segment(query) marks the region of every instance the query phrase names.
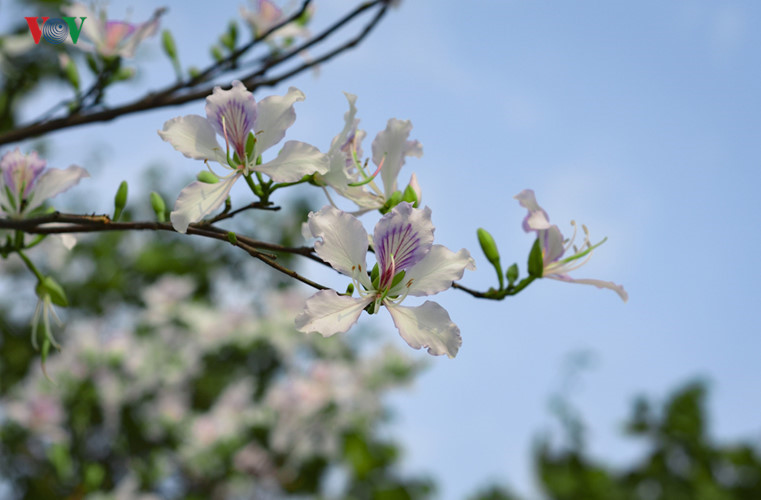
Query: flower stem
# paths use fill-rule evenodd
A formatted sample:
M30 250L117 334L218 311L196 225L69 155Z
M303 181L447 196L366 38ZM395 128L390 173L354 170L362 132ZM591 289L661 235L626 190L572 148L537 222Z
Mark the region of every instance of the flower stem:
M18 249L17 252L28 268L28 269L34 273L39 282L42 282L44 279L44 277L31 260L26 256L22 250Z

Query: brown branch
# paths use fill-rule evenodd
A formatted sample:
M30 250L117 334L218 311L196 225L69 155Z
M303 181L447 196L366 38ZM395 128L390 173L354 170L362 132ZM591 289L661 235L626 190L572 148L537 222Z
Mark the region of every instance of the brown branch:
M106 215L87 215L65 214L56 212L41 217L26 219L0 219L0 229L9 229L18 230L32 234L52 234L134 230L175 231L170 223L162 222L139 221L135 222L114 222ZM286 253L298 254L319 262L324 263L314 252L311 247L298 247L292 248L256 240L243 236L237 236L231 241L229 237L229 231L201 223L190 225L187 230L187 234L196 235L230 243L239 248L278 271L319 290L329 288L302 276L296 272L276 262L276 256L264 253L258 250L268 250Z
M363 3L317 36L279 57L265 61L263 67L243 78L250 91L266 86L271 86L326 61L358 44L380 20L386 12L388 0L375 0ZM174 84L161 91L152 92L127 104L111 108L79 114L74 114L51 120L34 123L0 134L0 145L22 140L59 130L97 122L108 121L123 116L143 111L182 104L209 96L216 85L212 84L186 92L182 90L195 87L200 81L200 76L179 84ZM371 24L365 27L358 37L317 59L304 64L278 77L256 82L256 78L263 76L268 71L286 62L303 50L326 40L342 27L367 10L381 4L378 14L372 18ZM255 42L264 38L274 29L243 47L227 58L209 68L203 74L205 78L213 75L216 69L226 65L231 66L226 71L235 69L235 60L252 47Z

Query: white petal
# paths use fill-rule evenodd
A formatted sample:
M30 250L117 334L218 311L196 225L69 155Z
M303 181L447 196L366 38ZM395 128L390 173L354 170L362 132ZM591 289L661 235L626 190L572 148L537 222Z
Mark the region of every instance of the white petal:
M326 337L345 332L356 323L364 308L372 301L372 297L362 298L355 298L343 295L339 295L333 290L321 290L307 300L304 311L296 318L295 323L298 330L305 333L318 333Z
M285 131L294 123L296 116L293 104L297 101L303 101L305 97L303 92L291 86L285 96L270 96L263 99L258 103L257 110L258 114L254 126L254 130L257 140L255 151L256 155L260 155L264 151L281 141L285 135Z
M354 276L355 269L361 276L366 276L367 269L366 262L366 256L368 245L368 236L361 222L354 217L331 206L326 206L317 213L311 212L308 218L309 229L313 237L323 239L315 243L315 250L320 257L338 271L348 276Z
M349 104L349 110L344 115L344 127L340 133L334 137L331 143L330 151L340 150L345 146L347 141L356 129L358 121L356 118L357 109L355 105L357 97L358 96L344 92L345 95Z
M81 31L80 36L84 35L88 39L95 44L101 44L105 38L105 27L100 18L93 12L88 9L84 4L78 2L68 6L61 7L61 11L68 16L76 18L77 26L81 22L80 17L85 17L86 19L81 27ZM75 47L80 48L79 39Z
M383 166L380 174L383 182L385 195L388 199L397 189L396 179L405 161L405 156L414 156L418 158L422 156L422 145L417 141L407 141L412 128L411 122L407 120L392 119L388 121L386 129L378 134L372 144L373 161L377 166L383 160Z
M455 357L462 342L459 329L451 320L446 310L435 302L427 301L422 305L417 307L408 307L386 304L388 309L401 336L414 349L427 348L429 354L436 355L446 354L451 358Z
M76 244L76 237L71 234L65 233L60 234L61 242L67 250L72 250Z
M53 168L49 169L39 177L32 190L29 194L28 203L24 211L28 212L41 205L44 201L53 197L67 190L75 185L83 178L90 177L89 173L83 168L76 166L71 166L66 169L61 169Z
M316 172L321 173L327 172L329 163L327 156L322 153L315 147L299 141L287 141L282 150L275 159L264 164L253 167L254 170L259 171L266 174L277 182L296 182L306 175L310 175Z
M160 18L166 10L165 8L160 8L155 10L152 18L147 21L136 26L136 30L127 40L119 50L120 55L127 58L132 58L137 47L142 41L148 37L153 36L158 30L160 22Z
M219 146L214 129L207 119L198 115L187 115L181 117L177 117L167 121L158 133L162 139L168 142L178 151L188 158L203 160L213 160L226 165L226 158L223 149Z
M461 279L466 269L475 270L474 261L467 250L463 249L456 253L441 245L433 245L429 253L415 266L408 270L403 281L399 286L404 287L410 284L408 294L415 296L433 295L450 288L453 281Z
M521 206L527 209L528 213L523 222L523 227L524 231L529 232L533 230L542 230L550 228L549 218L547 214L537 202L535 196L534 191L530 189L525 189L513 198L518 200Z
M185 187L181 192L170 215L171 222L175 230L181 233L185 233L189 224L200 220L223 204L229 194L230 190L240 174L236 174L213 184L196 181Z
M565 251L563 236L559 229L556 225L552 225L546 230L538 231L538 237L543 241L540 241L543 251L543 257L545 268L549 264L561 258Z
M592 285L600 289L605 288L612 290L617 293L624 302L628 302L628 294L622 285L619 285L612 282L594 279L574 279L567 275L551 275L545 277L573 283Z

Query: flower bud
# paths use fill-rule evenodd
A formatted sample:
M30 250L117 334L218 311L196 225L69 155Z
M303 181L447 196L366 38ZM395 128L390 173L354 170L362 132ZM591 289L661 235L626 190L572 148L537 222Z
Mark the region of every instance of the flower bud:
M177 54L176 45L174 41L173 37L170 31L165 29L162 33L162 47L164 51L170 59L174 62L177 58Z
M128 196L128 186L127 181L122 181L118 189L114 199L114 204L115 208L114 212L113 221L118 221L121 214L126 205Z
M150 197L150 202L159 222L165 222L166 219L165 216L166 207L163 198L156 192L151 192Z
M478 228L477 233L480 246L487 259L493 266L498 276L499 286L500 290L504 288L504 280L500 260L500 255L498 251L497 246L491 234L483 228Z
M478 240L484 254L492 265L499 263L500 257L495 241L490 233L483 228L479 228L477 231Z
M203 170L197 174L197 180L204 183L210 184L214 184L219 182L219 178L211 172L207 170Z
M513 263L508 269L506 275L508 282L508 286L510 286L517 280L519 276L519 271L517 263Z

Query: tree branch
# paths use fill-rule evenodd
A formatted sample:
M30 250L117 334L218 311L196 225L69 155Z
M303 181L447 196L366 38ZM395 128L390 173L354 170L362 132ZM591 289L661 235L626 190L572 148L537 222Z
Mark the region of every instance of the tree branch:
M247 75L243 79L249 90L253 91L260 87L272 86L328 60L360 43L387 12L388 0L375 0L362 3L338 21L313 38L279 57L264 60L262 67ZM213 64L196 77L183 82L173 84L162 90L151 92L129 103L119 106L85 113L73 114L47 121L40 121L0 134L0 145L15 142L55 131L97 122L107 121L126 115L143 111L182 104L207 97L216 85L210 84L201 88L195 88L201 83L214 76L219 76L236 69L235 64L240 57L278 28L296 19L308 6L310 0L305 0L301 9L287 20L242 47L223 60ZM326 41L340 29L366 11L380 5L379 11L355 38L322 56L273 78L256 81L270 70L279 66L306 49Z

